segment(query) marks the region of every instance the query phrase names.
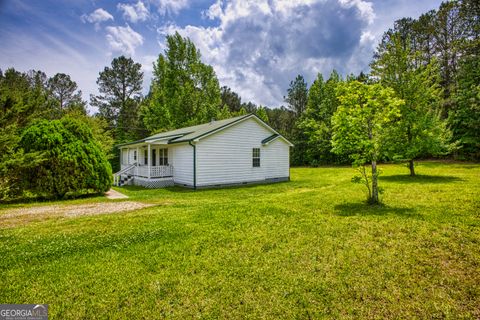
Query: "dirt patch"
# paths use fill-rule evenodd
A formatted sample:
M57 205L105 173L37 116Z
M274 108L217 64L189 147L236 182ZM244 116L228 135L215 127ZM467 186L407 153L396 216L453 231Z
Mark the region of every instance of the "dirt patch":
M102 202L90 204L76 205L56 205L33 207L10 209L0 211L0 228L4 228L13 227L31 222L44 220L56 217L75 217L87 215L92 215L109 214L136 210L148 207L154 206L154 204L148 204L132 201L124 201L120 202L112 202L108 203Z

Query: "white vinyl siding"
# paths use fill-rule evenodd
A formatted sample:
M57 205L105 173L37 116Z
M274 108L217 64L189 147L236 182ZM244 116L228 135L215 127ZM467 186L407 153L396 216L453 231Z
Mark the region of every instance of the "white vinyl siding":
M262 157L263 163L265 167L265 171L266 179L278 178L282 178L289 177L289 151L290 147L283 139L278 138L266 145L262 150L263 152Z
M180 144L176 145L169 145L168 155L169 157L169 164L173 166L174 174L174 183L179 184L193 186L193 147L188 144Z
M260 148L260 154L263 160L264 147L260 144L262 140L274 134L262 125L254 118L250 118L205 138L200 140L197 144L197 186L203 186L223 184L260 181L265 180L265 166L255 167L252 166L252 148Z

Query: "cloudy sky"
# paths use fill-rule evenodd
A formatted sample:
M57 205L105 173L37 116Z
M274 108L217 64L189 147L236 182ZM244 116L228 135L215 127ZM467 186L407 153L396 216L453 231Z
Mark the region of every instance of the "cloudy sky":
M176 31L192 40L201 51L203 61L213 66L222 85L227 85L240 94L243 100L272 107L280 106L290 81L298 74L303 74L309 85L320 71L325 77L335 68L343 75L367 70L375 47L383 32L390 27L396 19L403 17L417 17L422 13L438 7L441 1L437 0L212 0L142 0L138 1L62 0L0 0L0 69L12 67L22 71L33 69L43 70L50 76L58 72L68 73L79 85L86 98L97 90L95 82L99 72L116 56L126 54L142 64L145 75L144 87L146 92L149 86L153 62L164 49L165 36Z

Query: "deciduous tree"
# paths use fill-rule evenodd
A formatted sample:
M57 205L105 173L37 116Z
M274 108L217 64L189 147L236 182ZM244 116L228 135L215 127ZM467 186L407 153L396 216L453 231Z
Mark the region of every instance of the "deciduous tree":
M182 127L206 122L216 118L221 111L222 104L218 80L212 67L202 62L200 53L190 39L184 38L179 34L175 33L166 37L166 49L164 54L160 54L154 66L153 78L147 103L142 107L142 116L145 126L152 132Z
M388 145L391 140L389 139L390 129L400 115L400 109L404 104L403 100L397 98L394 91L389 88L385 88L378 84L367 85L356 81L351 81L340 86L338 90L338 97L340 104L332 119L333 127L333 134L332 143L334 152L340 154L348 154L353 161L355 167L359 168L368 191L368 203L373 204L379 204L378 174L377 162L388 153L390 146ZM364 167L365 163L371 163L371 174L367 174ZM360 178L354 180L361 181Z
M441 89L439 82L438 70L434 59L428 64L417 65L415 57L418 53L410 47L410 41L403 39L401 33L394 33L389 36L389 41L380 46L376 55L376 59L372 64L372 75L380 80L381 84L394 90L398 97L405 101L400 110L401 115L397 124L390 134L395 154L409 163L410 176L415 176L414 161L422 156L439 155L450 152L452 146L449 141L452 133L447 129L447 123L440 118Z

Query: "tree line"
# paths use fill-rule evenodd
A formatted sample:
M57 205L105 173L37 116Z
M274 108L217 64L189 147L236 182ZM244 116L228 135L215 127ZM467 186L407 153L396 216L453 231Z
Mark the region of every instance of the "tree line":
M99 94L90 96L89 104L99 110L95 115L89 115L77 85L67 74L57 74L49 79L41 70L22 73L12 69L0 73L0 132L0 198L7 198L26 191L34 193L39 191L25 186L34 184L34 175L25 174L28 163L48 163L39 155L42 149L23 148L22 142L27 140L25 132L40 121L59 121L54 129L40 126L49 136L69 135L60 126L73 128L67 122L76 120L76 127L89 128L83 138L92 140L110 162L111 167L104 170L119 170L119 156L115 144L135 140L159 132L249 113L254 113L294 143L291 158L292 165L316 166L326 164L341 164L354 162L359 168L360 176L353 180L369 185L369 199L378 198L373 186L379 173L368 174L363 165L370 162L373 169L377 161L403 161L407 163L411 175L415 175L414 161L419 158L452 156L458 159L480 159L480 128L479 3L473 0L443 2L438 9L422 14L418 19L404 18L396 21L393 27L385 32L374 54L369 74L348 75L344 78L334 69L326 80L320 73L310 86L301 74L292 80L284 98L285 105L278 108L270 108L243 101L240 96L229 87L221 86L213 68L202 62L200 53L191 40L176 33L166 37L166 49L154 63L153 77L147 94L142 96L143 74L140 64L127 57L117 57L100 72L97 81ZM73 191L72 187L59 192L64 194Z

